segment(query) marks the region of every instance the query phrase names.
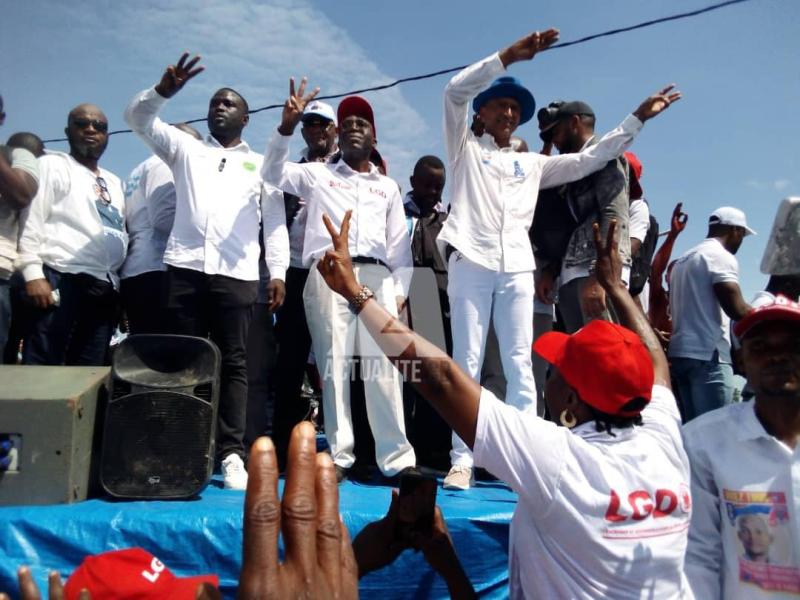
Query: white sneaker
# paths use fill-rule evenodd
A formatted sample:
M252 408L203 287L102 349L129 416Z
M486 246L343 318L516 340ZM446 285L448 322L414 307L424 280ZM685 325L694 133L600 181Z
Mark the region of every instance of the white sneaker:
M224 489L246 490L248 478L248 475L241 457L234 453L230 453L222 462L221 469L224 481Z
M474 485L474 480L473 469L470 467L462 465L453 465L444 480L443 485L443 489L466 490Z

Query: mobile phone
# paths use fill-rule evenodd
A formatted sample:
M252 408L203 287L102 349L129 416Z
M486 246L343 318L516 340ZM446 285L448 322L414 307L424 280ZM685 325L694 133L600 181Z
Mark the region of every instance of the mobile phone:
M419 474L407 474L401 476L398 501L397 534L399 539L406 540L416 534L430 535L433 524L438 484L436 478Z

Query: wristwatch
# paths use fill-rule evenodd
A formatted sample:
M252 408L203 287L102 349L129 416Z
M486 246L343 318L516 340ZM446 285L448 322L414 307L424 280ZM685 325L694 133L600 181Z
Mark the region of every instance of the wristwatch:
M363 306L370 298L374 298L374 292L365 285L362 285L360 291L354 296L350 302L351 308L357 315L363 307Z

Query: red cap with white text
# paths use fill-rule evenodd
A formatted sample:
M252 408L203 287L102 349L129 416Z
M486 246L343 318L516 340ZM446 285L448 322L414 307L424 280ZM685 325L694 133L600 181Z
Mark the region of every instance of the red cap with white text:
M754 326L767 321L787 321L800 323L800 304L782 295L778 295L772 303L757 307L749 312L738 322L734 325L734 334L739 338L743 338Z

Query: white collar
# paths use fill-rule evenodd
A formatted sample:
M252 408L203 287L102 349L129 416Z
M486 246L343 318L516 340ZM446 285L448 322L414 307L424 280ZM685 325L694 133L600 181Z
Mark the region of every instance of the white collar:
M235 146L229 147L225 147L220 144L219 141L210 134L208 134L205 139L205 140L208 145L229 151L237 151L250 152L250 148L248 144L243 140L239 141L241 142Z

